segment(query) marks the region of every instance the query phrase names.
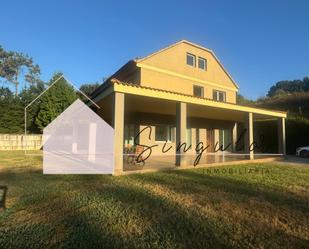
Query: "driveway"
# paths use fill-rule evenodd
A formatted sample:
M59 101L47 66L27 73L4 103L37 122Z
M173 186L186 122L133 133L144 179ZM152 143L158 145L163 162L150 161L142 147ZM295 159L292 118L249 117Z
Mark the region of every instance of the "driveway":
M289 155L282 161L280 161L280 163L297 164L299 164L309 166L309 158L303 158L291 155Z

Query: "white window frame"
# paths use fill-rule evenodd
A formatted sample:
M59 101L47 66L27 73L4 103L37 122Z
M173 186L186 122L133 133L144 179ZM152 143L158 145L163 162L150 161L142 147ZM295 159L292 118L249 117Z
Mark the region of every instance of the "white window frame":
M202 70L207 71L207 60L206 59L202 57L198 57L198 61L197 65L198 63L198 68ZM204 68L201 68L200 66L200 62L199 64L200 60L204 61Z
M196 56L193 54L187 52L186 55L186 64L193 67L196 67ZM193 59L193 64L194 65L188 64L188 56L191 56Z
M213 90L213 97L215 94L215 98L212 98L215 100L219 102L226 102L226 92L224 91L217 90ZM223 95L223 100L220 100L220 93L224 94Z

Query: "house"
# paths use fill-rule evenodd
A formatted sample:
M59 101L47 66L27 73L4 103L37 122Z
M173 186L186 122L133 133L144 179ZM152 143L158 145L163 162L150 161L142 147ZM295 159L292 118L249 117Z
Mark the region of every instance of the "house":
M209 155L218 156L222 162L230 160L228 155L237 155L242 154L249 159L254 159L254 122L260 120L276 119L278 123L278 155L285 155L285 123L286 113L282 112L243 106L236 104L236 95L239 88L237 84L226 70L213 51L188 41L182 40L165 48L140 59L131 60L123 66L92 93L92 100L102 108L96 112L114 128L115 158L115 174L121 174L130 168L123 156L124 151L136 142L148 149L147 153L151 152L151 157L158 160L153 166L165 164L180 167L193 165L192 157L194 158L200 151L204 152L203 157ZM189 146L188 150L184 151L183 143ZM239 137L240 132L245 136ZM240 149L236 148L239 144Z

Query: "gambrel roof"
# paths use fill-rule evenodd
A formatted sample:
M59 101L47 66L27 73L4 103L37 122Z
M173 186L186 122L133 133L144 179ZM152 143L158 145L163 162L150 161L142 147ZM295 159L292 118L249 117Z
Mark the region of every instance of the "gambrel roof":
M213 51L209 49L199 45L186 40L181 40L168 46L153 53L145 57L134 60L137 63L143 62L145 60L151 57L163 52L172 48L178 45L183 43L197 48L201 49L210 53L215 59L225 73L230 79L237 89L239 89L239 87L238 85L232 77L224 67L222 63L219 60Z

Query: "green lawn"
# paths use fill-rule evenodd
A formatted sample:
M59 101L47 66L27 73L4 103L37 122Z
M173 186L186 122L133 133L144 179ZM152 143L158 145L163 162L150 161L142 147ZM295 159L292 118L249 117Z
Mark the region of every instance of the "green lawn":
M226 248L309 248L309 167L278 165L280 164L259 164L241 165L217 168L219 172L196 169L116 177L108 176L56 176L42 174L42 158L38 156L24 156L23 152L0 152L0 185L8 186L7 207L6 211L0 210L0 248L75 248L147 248L151 249L158 248L166 249L173 248ZM229 169L238 171L230 174Z

